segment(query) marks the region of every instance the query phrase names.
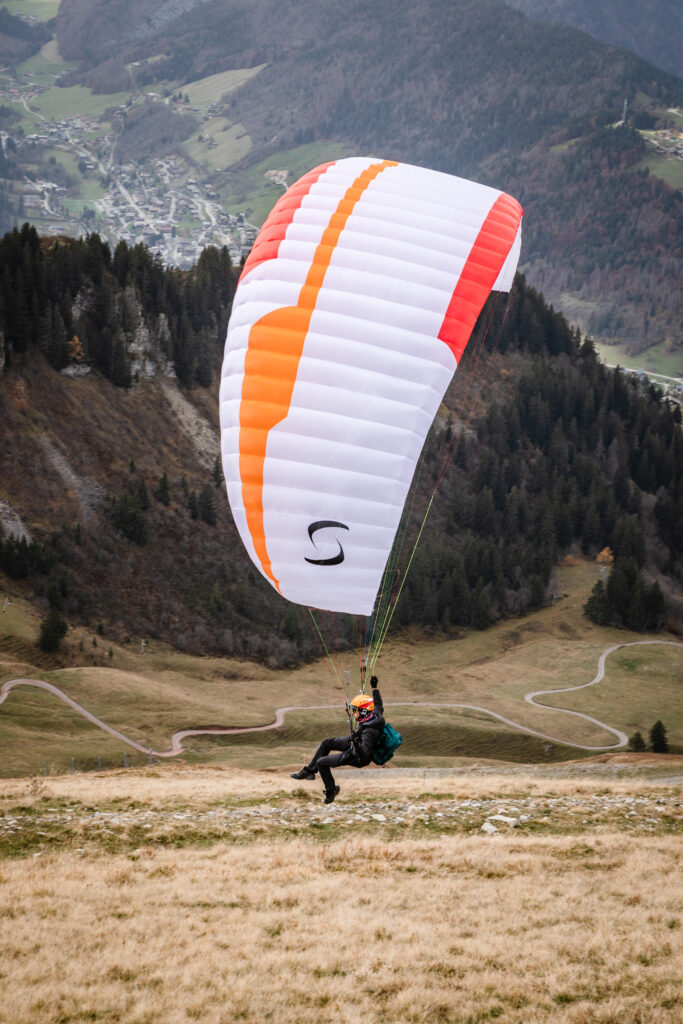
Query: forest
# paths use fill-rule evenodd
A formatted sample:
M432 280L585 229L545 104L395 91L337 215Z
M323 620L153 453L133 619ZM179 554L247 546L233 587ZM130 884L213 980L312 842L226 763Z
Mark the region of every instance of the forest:
M10 365L32 345L42 351L55 371L75 362L90 363L117 386L128 387L133 377L131 350L141 329L150 336L149 342L160 358L170 361L182 385L210 385L218 349L224 338L236 280L226 249L206 248L191 273L168 268L144 246L120 242L113 251L95 233L84 239L41 239L34 228L27 224L20 229L13 229L0 240L0 328L2 332L5 362Z
M554 600L554 567L566 556L592 556L611 548L613 567L603 593L594 593L586 611L597 621L644 630L681 627L680 587L683 582L683 438L680 408L663 400L657 388L601 364L592 344L519 275L508 301L490 302L483 311L455 380L475 371L491 377L471 423L463 429L457 388L451 391L427 441L403 530L406 542L391 561L384 591L394 602L393 627L444 631L479 628ZM228 509L218 461L210 472L174 461L161 445L153 457L102 433L95 420L82 422L72 442L93 450L107 443L106 500L92 522L32 523L32 544L5 538L0 546L0 570L33 586L38 606L56 608L69 620L93 623L117 636L140 630L194 653L221 653L258 658L278 666L320 653L304 609L288 604L258 575L241 546ZM168 269L142 246L117 245L114 253L95 235L83 240L42 240L27 225L0 240L0 324L6 367L0 378L0 403L8 423L26 431L2 390L44 361L47 374L87 363L101 378L112 409L118 394L138 395L135 370L142 338L195 404L214 391L237 273L224 250L207 249L190 272ZM407 559L431 493L434 506L407 576ZM339 645L353 642L357 624L343 620L336 631ZM161 434L165 425L150 418L144 429ZM12 439L15 447L31 440L25 435Z
M519 281L503 324L493 324L489 333L501 355L514 349L529 355L528 365L505 400L493 403L477 423L474 437L462 436L454 449L453 462L443 483L427 540L418 550L397 617L403 623L486 626L501 617L541 606L548 598L554 565L572 549L592 557L609 547L615 560L607 589L612 603L601 607L597 621L638 629L661 629L666 619L665 599L656 577L681 582L683 543L683 438L680 407L663 402L656 387L639 384L619 370L609 370L598 360L592 342L571 329L535 292Z

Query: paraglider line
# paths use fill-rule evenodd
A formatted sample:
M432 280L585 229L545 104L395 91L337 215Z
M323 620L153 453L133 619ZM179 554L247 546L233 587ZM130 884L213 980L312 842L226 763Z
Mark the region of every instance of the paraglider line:
M411 520L415 503L419 488L419 483L425 463L428 441L423 447L418 467L411 490L410 503L407 513L403 518L399 543L394 546L384 574L376 613L373 622L373 627L369 645L370 653L368 665L371 671L377 659L385 631L384 627L392 607L392 599L395 594L397 586L402 578L400 567L400 561L407 536L409 524ZM378 635L377 644L373 651L373 645L376 630ZM401 581L399 592L403 585ZM428 436L431 436L431 429Z
M314 616L312 608L309 607L308 610L313 624L322 644L323 648L332 668L333 673L343 686L342 680L331 654L325 638Z

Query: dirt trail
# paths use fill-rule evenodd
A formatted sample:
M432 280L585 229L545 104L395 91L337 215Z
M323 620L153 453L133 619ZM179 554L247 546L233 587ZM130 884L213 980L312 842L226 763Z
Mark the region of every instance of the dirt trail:
M625 733L582 713L537 702L536 697L578 690L599 683L604 677L606 658L613 652L623 647L654 645L674 646L683 649L683 644L672 641L649 640L613 645L601 653L598 662L598 672L590 682L555 690L534 691L525 695L525 701L541 708L574 716L595 725L616 737L617 742L601 746L592 746L574 743L543 733L511 720L489 709L474 705L450 702L392 701L391 707L406 706L445 708L456 708L478 711L521 731L548 741L577 749L598 753L623 749L629 741ZM136 750L160 758L174 757L183 752L182 742L190 736L207 735L225 735L272 730L281 727L288 712L307 710L339 709L337 704L287 706L277 709L274 720L270 723L258 726L215 727L181 730L171 735L171 749L159 751L149 748L126 736L98 718L53 684L41 680L29 679L14 679L6 682L0 686L0 705L4 702L12 690L21 686L38 688L50 692L99 728Z

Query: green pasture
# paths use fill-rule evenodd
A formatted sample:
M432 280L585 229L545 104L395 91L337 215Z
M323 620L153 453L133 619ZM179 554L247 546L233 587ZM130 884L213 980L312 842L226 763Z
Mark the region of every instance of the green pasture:
M408 633L387 642L377 667L390 721L407 737L395 764L401 766L446 765L462 757L534 762L589 756L591 752L568 747L569 742L598 747L614 742L611 733L556 709L578 710L630 735L640 730L645 738L656 719L664 721L673 750L683 748L683 647L631 647L608 656L605 682L581 690L538 698L546 706L537 708L523 701L527 692L581 685L596 677L599 655L611 645L652 638L617 630L593 627L581 611L598 573L594 561L564 566L557 571L557 599L551 606L522 619L503 622L488 630L428 637ZM191 737L181 758L195 762L272 768L303 763L321 736L347 732L340 681L326 659L288 671L275 671L250 662L216 658L196 658L153 644L141 655L139 639L123 646L76 628L69 632L62 652L51 660L37 649L39 619L19 598L0 617L0 680L37 677L54 683L99 718L146 748L168 751L172 732L188 728L266 725L279 706L326 705L287 714L281 729L221 737ZM72 759L93 766L100 755L105 766L119 765L126 750L132 762L140 755L79 717L58 699L35 689L18 688L0 706L0 775L41 771L44 763L55 770L68 770ZM541 739L493 719L488 710L555 738L551 752ZM335 660L336 672L351 671L351 688L357 687L358 654ZM473 705L481 709L420 707L420 702Z
M347 145L335 142L315 142L279 152L249 167L240 177L228 202L230 210L236 214L247 207L253 211L249 216L249 221L257 226L262 225L275 203L283 193L281 188L265 177L265 171L272 169L285 169L289 172L286 184L291 185L301 176L320 164L355 154Z
M570 149L573 145L581 140L580 136L551 146L549 150L552 153L563 153Z
M98 177L91 177L87 176L80 179L79 190L80 196L86 203L91 204L105 196L108 192L100 185Z
M41 155L43 162L48 162L52 157L71 175L80 178L81 176L78 166L79 159L72 152L56 147L54 148L47 148L43 149Z
M73 218L80 218L82 215L84 210L89 204L85 198L70 198L62 200L62 204L67 214L68 215Z
M184 143L183 147L188 156L196 163L204 164L213 170L223 170L242 159L248 154L252 147L252 140L242 125L234 124L223 118L215 118L202 124L199 132ZM216 144L212 146L208 144L209 138Z
M252 68L234 69L215 74L178 87L182 94L188 96L191 104L204 110L220 99L223 95L236 89L254 77L268 65L262 64Z
M659 178L675 189L683 190L683 159L675 155L667 156L649 152L640 162L638 166L642 168L648 167L651 174Z
M61 200L68 209L70 203L82 204L75 208L80 209L83 203L91 203L106 195L106 191L100 183L100 175L98 171L87 171L83 176L79 168L80 159L76 154L58 148L44 150L42 155L44 163L52 157L59 163L74 180L78 189L78 200Z
M557 744L546 754L541 739L508 727L479 712L442 709L388 707L392 724L403 734L404 744L387 771L395 767L451 767L460 758L523 763L566 760L589 755ZM192 737L186 741L184 761L253 769L289 767L295 768L306 762L324 736L346 734L349 728L342 709L338 712L306 711L288 714L284 727L269 732L210 737Z
M683 647L654 646L622 648L607 657L604 681L585 690L546 696L539 699L550 704L555 704L588 714L619 728L630 736L639 730L647 742L649 730L658 719L662 720L670 737L679 744L683 737Z
M21 127L26 135L33 134L36 130L36 125L37 115L29 113L21 103L8 97L3 97L1 103L14 111L18 114L20 119L16 123L16 128Z
M80 715L48 693L37 689L22 688L14 692L0 707L0 776L36 774L60 774L71 769L71 757L77 771L96 769L99 757L103 767L119 767L123 765L125 752L130 765L146 762L145 757L94 726Z
M16 11L25 15L32 15L41 21L47 21L56 16L60 5L61 0L13 0L8 6L11 12Z
M88 88L81 86L72 86L65 88L54 88L36 97L31 101L31 105L37 107L43 117L48 120L55 121L68 116L79 115L95 118L101 117L106 109L124 104L130 97L130 92L123 92L112 94L95 94Z
M42 82L36 82L36 84L53 86L54 80L57 77L65 70L65 65L58 64L44 57L41 52L32 56L17 66L16 70L17 74L23 78L29 78L33 80L40 79L46 79ZM31 104L35 101L31 99Z
M38 84L53 86L55 79L66 71L75 69L79 64L74 61L63 61L57 48L56 40L52 39L42 47L40 51L33 55L17 66L16 73L23 78L44 79L45 81Z
M602 360L607 364L613 366L617 365L647 372L656 373L672 377L683 376L683 353L681 349L668 350L665 342L651 347L635 355L629 355L621 345L607 345L601 342L596 342L596 348Z

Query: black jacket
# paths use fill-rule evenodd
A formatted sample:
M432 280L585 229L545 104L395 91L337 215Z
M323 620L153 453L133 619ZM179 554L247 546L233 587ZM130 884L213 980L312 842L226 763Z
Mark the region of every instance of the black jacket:
M374 712L369 721L359 724L352 736L352 747L353 753L358 762L359 766L365 766L371 762L374 750L382 733L385 722L383 715L383 702L378 688L372 688L372 695L374 702Z

